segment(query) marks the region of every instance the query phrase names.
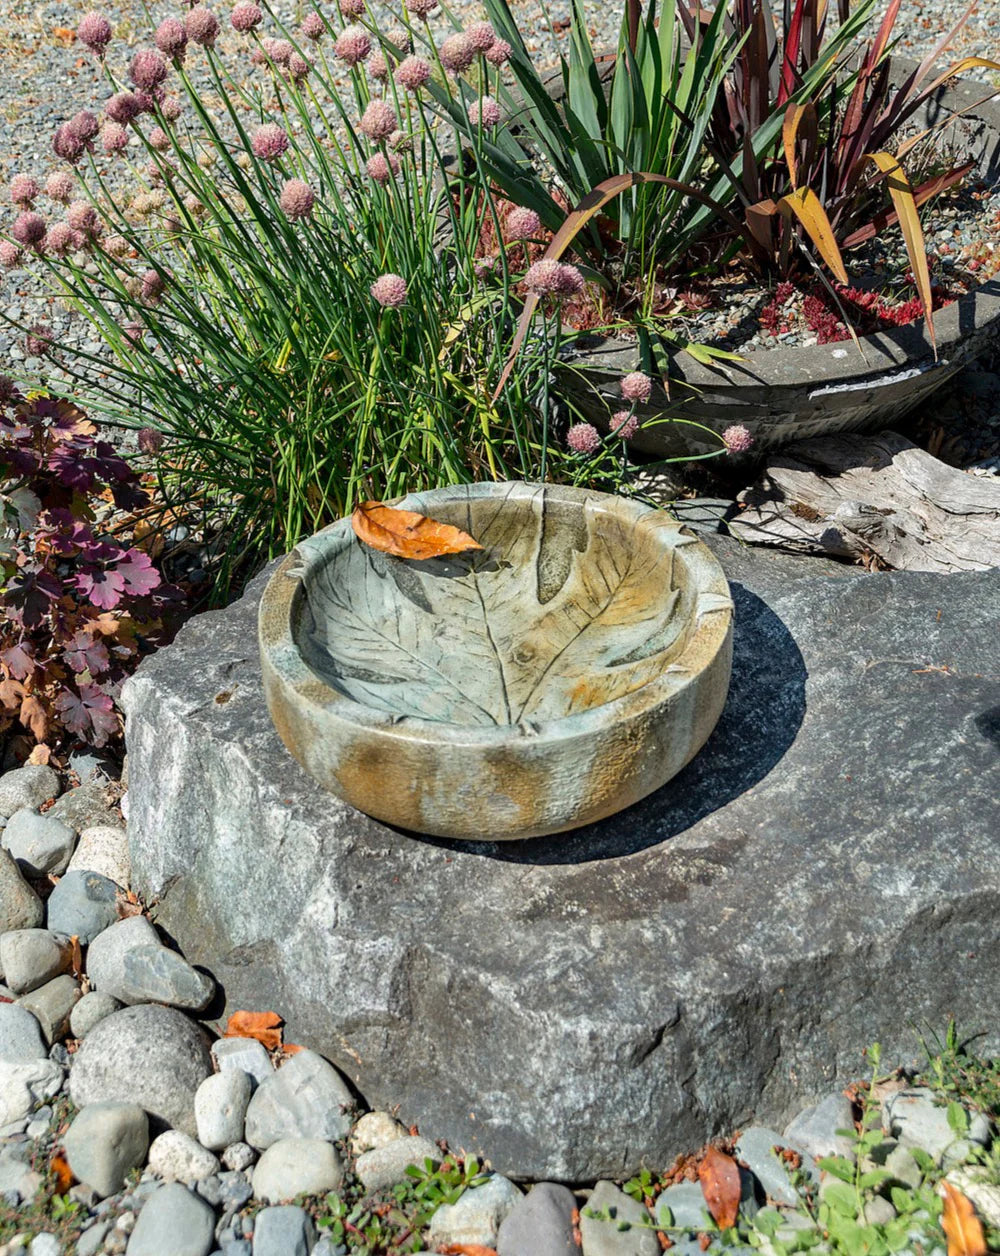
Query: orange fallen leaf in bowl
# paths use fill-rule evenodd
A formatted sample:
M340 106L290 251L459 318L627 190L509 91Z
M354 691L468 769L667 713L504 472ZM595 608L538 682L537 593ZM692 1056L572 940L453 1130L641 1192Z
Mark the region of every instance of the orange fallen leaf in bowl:
M351 522L353 530L362 542L372 548L401 558L421 560L483 548L474 538L456 527L432 519L415 512L400 509L369 499L358 504L352 513Z

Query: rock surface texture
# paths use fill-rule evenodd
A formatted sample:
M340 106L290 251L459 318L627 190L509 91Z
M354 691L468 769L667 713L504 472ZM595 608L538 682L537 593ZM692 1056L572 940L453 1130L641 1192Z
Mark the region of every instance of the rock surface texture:
M668 786L624 814L572 834L517 844L464 844L416 838L377 823L321 791L285 751L263 705L256 641L256 607L266 572L239 604L190 622L171 649L147 660L127 687L132 888L159 901L158 921L191 963L206 965L235 1007L280 1007L290 1037L327 1055L374 1106L400 1105L399 1114L515 1176L579 1180L624 1176L756 1118L779 1130L819 1085L833 1090L852 1076L864 1046L879 1038L886 1054L906 1055L913 1020L973 1022L993 1001L1000 940L992 924L1000 907L997 794L1000 572L864 574L829 563L744 552L733 542L715 541L736 599L734 679L725 713L704 751Z

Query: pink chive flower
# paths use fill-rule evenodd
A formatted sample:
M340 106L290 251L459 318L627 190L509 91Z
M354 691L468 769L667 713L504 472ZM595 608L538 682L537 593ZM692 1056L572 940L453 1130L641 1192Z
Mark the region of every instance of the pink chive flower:
M72 230L91 235L99 233L99 225L96 211L92 205L82 200L76 200L69 205L67 213L67 221Z
M439 0L409 0L408 6L409 12L412 16L425 21L439 8Z
M50 349L52 345L52 338L50 330L42 324L33 324L26 334L25 345L30 356L37 357L44 356Z
M118 234L114 234L104 238L102 246L103 251L109 256L118 259L124 258L131 253L131 246L126 238Z
M116 94L109 99L105 106L105 114L112 121L121 125L126 125L133 121L141 112L140 101L133 92L122 91Z
M524 277L523 286L530 293L541 296L552 296L558 298L565 298L579 294L583 290L584 282L581 272L574 266L560 263L554 259L542 259L531 266Z
M168 18L161 22L155 33L154 41L158 49L167 57L176 62L183 61L188 40L188 35L184 25L176 19Z
M168 71L166 63L159 52L151 49L144 49L136 53L132 59L129 69L129 77L136 87L150 93L166 79Z
M271 61L280 66L287 66L294 51L292 44L287 40L268 37L261 41L262 48Z
M366 10L365 0L340 0L339 9L343 17L347 19L356 19L362 16Z
M86 143L92 140L98 133L100 128L98 120L95 114L88 110L81 110L66 124L77 138Z
M0 243L0 265L5 269L9 270L18 266L22 258L22 249L10 241L2 240Z
M313 11L306 15L300 26L300 34L305 38L315 41L319 40L325 32L326 28L321 15L317 12Z
M68 223L59 222L49 228L46 238L46 248L56 255L62 257L72 250L74 239L74 232Z
M570 427L567 433L566 442L571 451L581 454L589 454L595 452L600 446L601 442L599 433L593 425L581 422Z
M151 147L157 151L165 151L171 147L171 140L165 131L159 127L155 127L150 133L148 138Z
M315 196L311 188L302 179L294 178L287 181L282 189L279 200L281 209L290 220L294 221L307 218L311 215L315 202Z
M349 65L353 66L365 60L370 54L372 50L371 40L367 32L361 26L353 25L345 28L338 37L333 46L334 56Z
M516 207L510 211L505 220L506 234L509 240L537 238L541 230L541 221L538 214L534 211L523 207Z
M497 39L484 54L486 61L493 65L498 67L506 63L510 58L512 54L512 46L506 41Z
M282 128L275 124L264 124L255 131L251 138L251 146L255 155L263 161L274 161L284 153L288 147L289 141L288 136Z
M466 36L477 53L485 54L493 45L496 41L496 34L490 23L485 21L479 21L468 26L465 31Z
M164 91L162 87L154 89L152 93L145 91L139 90L134 93L136 103L140 114L153 112L158 101L164 99Z
M377 81L387 81L389 74L389 68L382 52L374 51L368 61L368 71L371 78Z
M203 6L198 5L190 10L185 22L188 38L199 45L206 47L213 47L219 33L219 23L215 14Z
M631 440L639 429L639 418L628 410L622 410L613 414L611 418L611 432L623 441Z
M12 178L9 187L9 195L11 203L18 206L27 207L40 195L40 189L38 183L33 177L25 174L18 174Z
M482 96L480 100L472 103L469 108L469 121L474 126L480 126L484 129L492 129L499 124L501 117L500 107L496 100L489 96Z
M399 159L393 154L384 154L380 152L371 157L366 164L366 169L369 176L373 181L383 186L387 185L398 173L400 169Z
M154 305L159 303L166 286L163 276L157 270L149 269L142 274L140 294L142 300L145 304Z
M474 61L476 55L476 50L466 34L459 32L448 37L441 46L439 53L442 64L455 75L468 69Z
M411 152L413 148L413 138L409 133L402 130L397 129L390 134L387 142L390 149L395 153Z
M410 54L397 67L394 75L396 83L407 91L416 92L429 81L432 75L432 68L429 62L425 58Z
M100 141L103 149L109 156L122 151L127 147L129 140L128 133L125 128L116 123L110 122L105 124L100 134Z
M733 454L739 454L747 452L754 445L754 439L748 428L743 425L730 425L721 433L721 438L728 453Z
M653 380L642 372L632 372L623 377L620 383L620 391L623 399L633 402L647 402L651 395Z
M383 100L372 100L368 105L359 123L359 129L373 141L378 142L387 138L392 132L398 128L398 120L394 110Z
M298 53L294 51L289 58L288 67L288 72L292 80L299 82L306 78L312 69L312 63Z
M137 441L139 448L143 453L152 454L157 452L163 446L164 437L161 431L147 427L139 430L137 437Z
M52 146L56 155L71 164L76 164L88 150L88 143L80 138L67 122L58 127L53 137Z
M405 303L407 296L407 287L403 277L393 273L388 273L381 276L371 285L370 290L371 295L378 304L385 308L397 308Z
M103 56L106 47L112 37L112 30L109 20L102 14L95 11L90 11L81 20L76 31L77 38L94 53L99 56Z
M165 120L170 122L175 121L181 116L182 108L180 100L175 97L169 97L164 100L161 105L161 112Z
M45 194L51 199L58 202L66 202L71 198L75 188L75 181L72 176L65 172L57 171L49 175L45 187Z
M18 215L11 228L11 233L18 244L30 247L37 247L44 240L46 232L45 222L37 213L26 211Z
M411 53L413 49L413 42L409 32L401 28L393 28L383 38L399 56Z
M257 27L263 19L263 14L258 4L246 2L239 3L233 8L230 17L230 22L233 29L240 33L247 33Z

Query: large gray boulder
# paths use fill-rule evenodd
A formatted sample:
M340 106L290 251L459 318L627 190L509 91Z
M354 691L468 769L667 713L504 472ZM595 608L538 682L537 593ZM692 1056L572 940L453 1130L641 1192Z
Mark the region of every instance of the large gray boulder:
M159 902L158 921L191 962L207 966L225 992L229 1008L276 1007L287 1017L289 1040L309 1043L352 1079L372 1107L400 1104L400 1118L488 1158L508 1175L569 1180L622 1177L756 1118L780 1130L820 1079L832 1090L857 1075L862 1049L877 1038L895 1059L913 1052L913 1021L981 1021L981 1008L993 1006L1000 951L1000 802L997 795L1000 574L867 573L825 562L744 551L733 542L715 542L736 598L734 678L726 711L704 751L668 786L625 813L571 834L519 844L450 843L393 831L324 794L284 750L263 703L255 633L261 580L233 607L192 619L171 647L146 660L127 686L133 888ZM1000 1049L996 1028L982 1049Z

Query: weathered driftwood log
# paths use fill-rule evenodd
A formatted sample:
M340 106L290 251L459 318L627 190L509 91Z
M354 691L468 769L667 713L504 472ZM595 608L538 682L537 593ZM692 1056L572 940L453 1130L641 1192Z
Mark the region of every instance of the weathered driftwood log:
M850 557L875 557L895 569L946 572L984 569L1000 565L1000 478L974 476L942 463L894 431L883 431L874 437L846 436L819 438L798 443L769 461L762 477L739 497L744 509L728 524L734 536L747 542Z

